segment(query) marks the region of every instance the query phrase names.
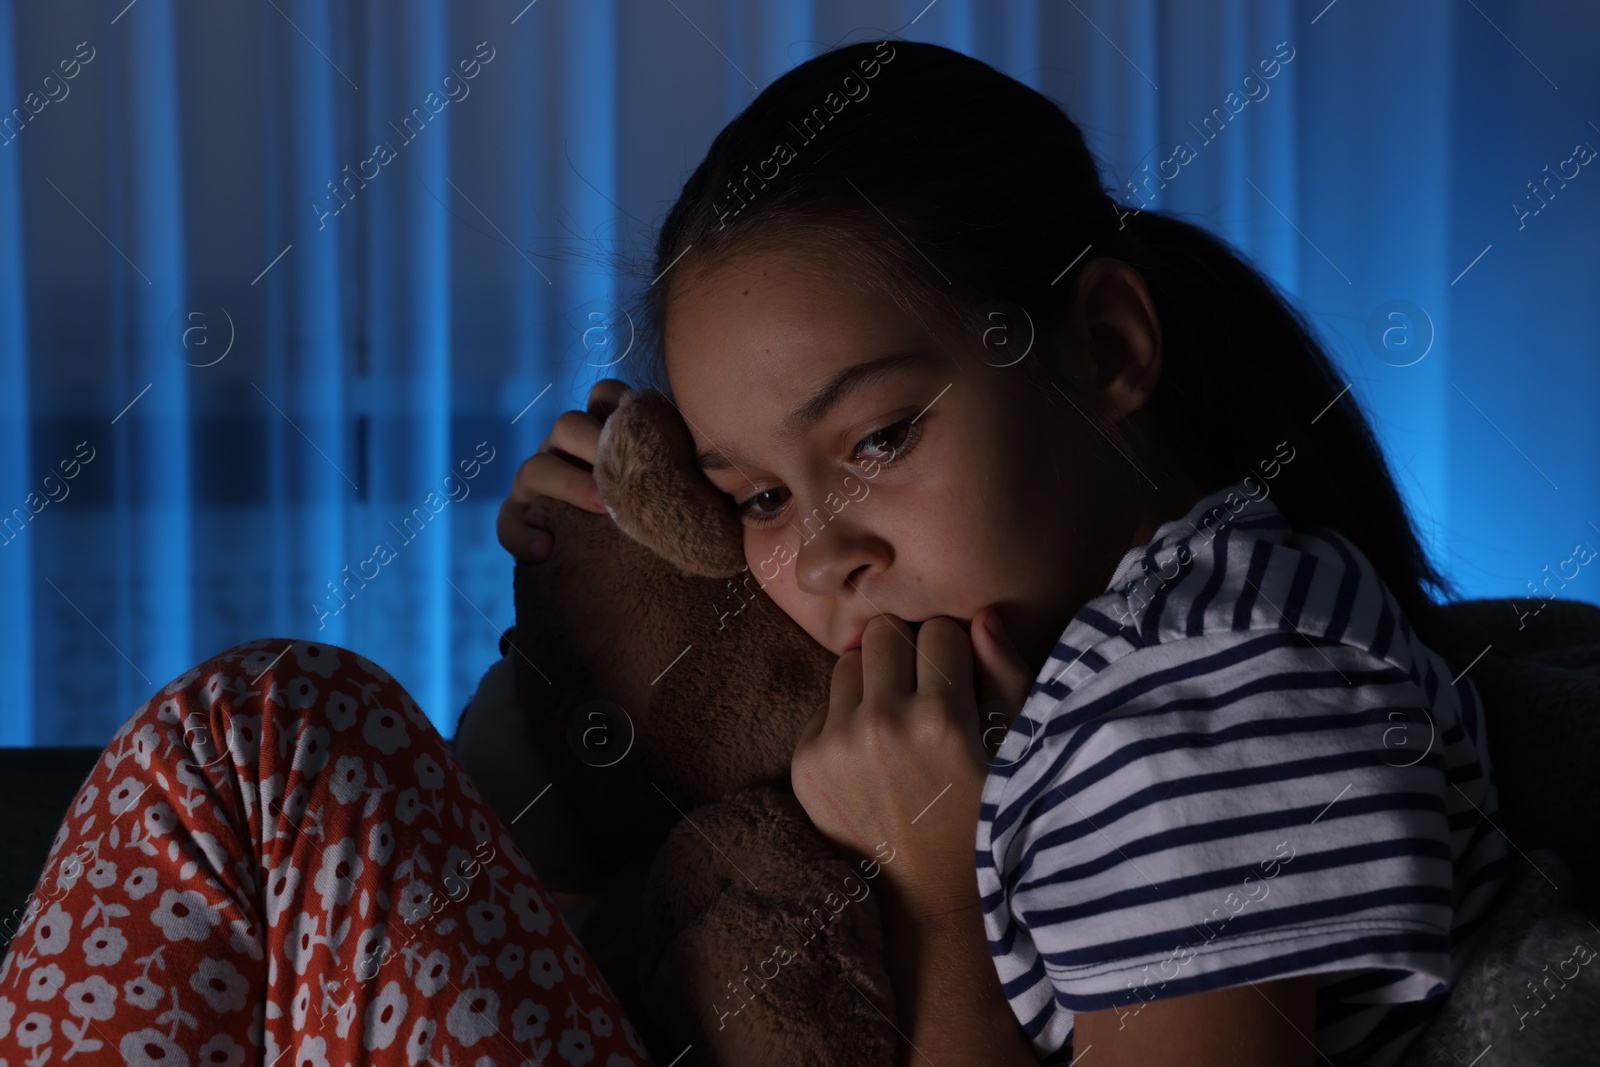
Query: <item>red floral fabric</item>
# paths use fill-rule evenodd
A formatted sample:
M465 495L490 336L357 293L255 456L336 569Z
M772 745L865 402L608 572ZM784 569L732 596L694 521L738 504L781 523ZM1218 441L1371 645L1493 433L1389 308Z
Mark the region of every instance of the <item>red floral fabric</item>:
M619 1005L515 844L438 733L403 688L381 668L347 649L320 643L263 638L226 649L165 686L124 723L75 797L0 970L0 1067L70 1062L223 1067L339 1067L346 1064L646 1066L651 1060Z

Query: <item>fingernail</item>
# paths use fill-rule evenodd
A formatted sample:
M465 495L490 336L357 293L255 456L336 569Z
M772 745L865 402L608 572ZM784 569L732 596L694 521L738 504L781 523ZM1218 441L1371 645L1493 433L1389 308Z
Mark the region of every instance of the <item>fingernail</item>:
M592 490L591 497L592 506L596 509L603 512L608 511L597 486Z

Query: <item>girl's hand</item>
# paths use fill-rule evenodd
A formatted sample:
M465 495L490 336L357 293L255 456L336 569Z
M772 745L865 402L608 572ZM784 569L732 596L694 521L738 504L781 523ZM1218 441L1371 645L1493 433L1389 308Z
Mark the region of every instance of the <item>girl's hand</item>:
M992 637L986 623L996 616L993 606L981 610L973 621L971 640L962 622L944 615L926 620L915 635L906 621L886 614L867 623L860 648L844 652L834 668L830 700L806 723L791 762L791 782L797 798L819 830L839 847L880 862L901 905L915 921L973 905L977 895L974 856L978 809L990 758L980 740L979 705L998 701L1020 709L1033 677L1006 636Z
M629 386L619 379L605 379L595 384L588 395L588 411L571 410L560 414L535 455L523 462L514 475L510 493L499 509L497 520L497 537L504 548L519 560L537 563L547 559L554 543L549 532L533 526L527 516L528 507L536 497L551 497L597 513L606 514L592 473L601 426Z

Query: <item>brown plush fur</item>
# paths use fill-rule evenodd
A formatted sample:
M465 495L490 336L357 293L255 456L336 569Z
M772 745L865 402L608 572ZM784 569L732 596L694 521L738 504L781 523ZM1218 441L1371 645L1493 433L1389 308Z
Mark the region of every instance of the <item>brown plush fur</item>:
M556 547L549 561L516 569L517 621L512 641L518 698L562 802L572 811L606 891L582 928L584 941L658 1061L689 1064L891 1064L896 1046L894 996L883 965L875 882L818 836L789 789L789 761L803 722L827 699L834 658L777 608L744 567L740 525L730 503L693 465L691 436L670 402L656 393L629 393L604 423L594 474L611 518L545 499L530 508L530 521L552 532ZM1489 737L1510 832L1561 850L1578 876L1578 900L1592 899L1594 827L1600 823L1592 782L1600 683L1600 607L1557 600L1535 626L1518 630L1508 601L1474 601L1452 609L1496 648L1470 669L1491 711ZM1462 995L1414 1055L1455 1049L1444 1034L1477 1034L1483 997ZM1574 657L1540 660L1557 645L1579 653ZM552 885L579 891L599 885Z
M516 568L517 621L513 641L519 695L556 784L589 845L596 869L614 875L605 896L584 925L585 940L652 1048L695 1046L679 1067L693 1063L888 1064L895 1048L893 996L883 965L875 894L849 903L824 927L813 920L810 940L794 929L830 894L864 882L860 870L822 841L789 791L789 762L802 725L828 697L834 657L773 604L744 566L741 526L728 500L694 467L692 439L676 410L660 393L632 393L605 419L594 474L611 519L547 499L533 505L529 520L552 532L557 549L545 563ZM750 978L745 997L760 1001L730 1017L713 1007L741 1008L729 983L746 981L781 943L798 953L771 982Z

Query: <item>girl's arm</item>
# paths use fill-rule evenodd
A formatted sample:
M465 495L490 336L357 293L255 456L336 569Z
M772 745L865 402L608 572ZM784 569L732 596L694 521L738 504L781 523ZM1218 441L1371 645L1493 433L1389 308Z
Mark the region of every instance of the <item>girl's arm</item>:
M1295 977L1149 1001L1133 1012L1125 1008L1075 1014L1073 1044L1075 1059L1093 1046L1093 1067L1143 1067L1154 1062L1169 1067L1309 1067L1319 1061L1314 1043L1316 974Z
M1038 1061L1001 989L986 939L979 900L975 887L969 903L939 915L913 916L890 894L879 901L884 927L885 963L896 994L901 1041L895 1067L944 1067L948 1064L982 1064L991 1067L1036 1067Z

